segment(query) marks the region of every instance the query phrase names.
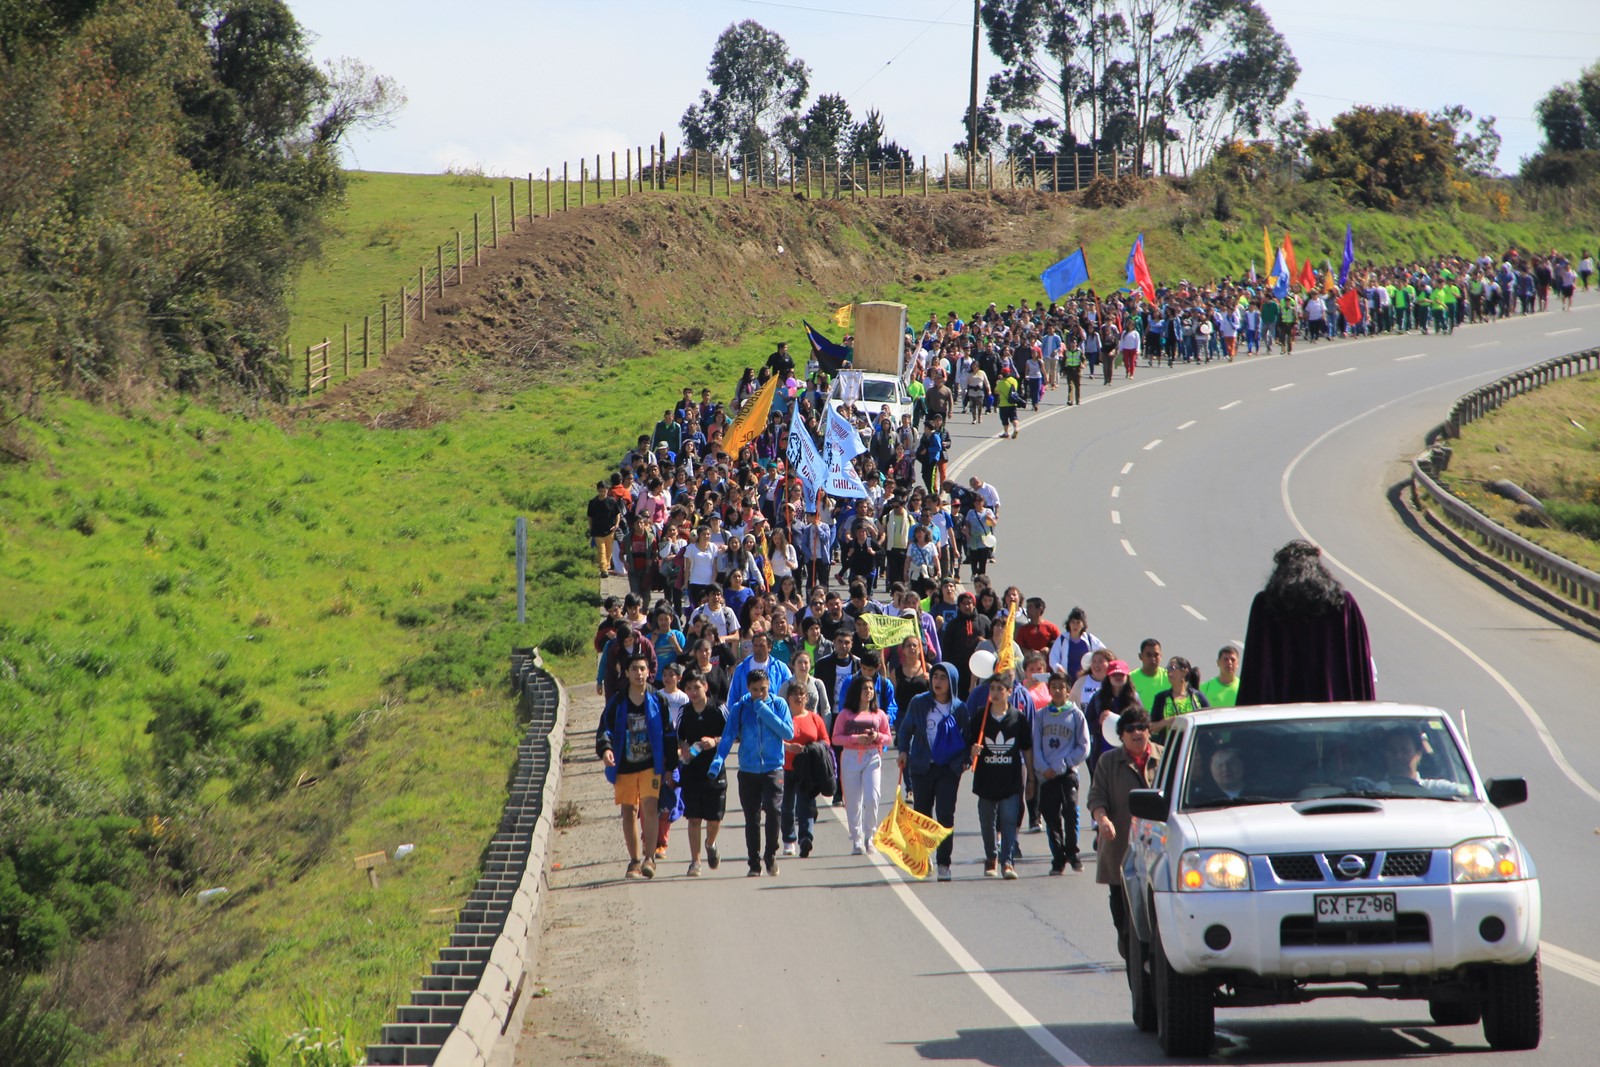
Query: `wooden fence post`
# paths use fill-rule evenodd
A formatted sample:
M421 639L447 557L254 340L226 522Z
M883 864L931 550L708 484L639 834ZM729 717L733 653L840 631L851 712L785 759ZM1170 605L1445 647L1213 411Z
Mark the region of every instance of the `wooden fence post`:
M406 334L406 327L408 315L407 299L405 287L403 284L399 290L399 316L400 340L404 341Z
M474 265L477 269L481 264L480 213L475 212L473 224L474 240Z
M498 249L498 216L497 197L491 195L491 248Z
M306 349L305 362L305 371L306 393L309 398L312 394L312 378L311 347L309 344Z
M1052 179L1051 192L1060 192L1059 171L1059 152L1052 155Z
M644 190L645 156L643 146L635 146L635 158L637 162L637 172L629 182L636 180L637 188L637 192L642 193Z
M633 169L633 157L631 148L625 148L625 159L624 184L626 191L625 195L630 196L633 194L633 186L634 182Z
M691 195L698 195L698 149L691 147Z
M904 198L906 194L906 188L907 174L905 160L903 153L900 157L900 188L899 192L901 197Z
M381 303L380 352L380 357L387 355L388 345L388 335L389 317L387 313L387 301L385 298Z
M350 354L349 335L349 324L347 322L343 324L343 377L349 377L349 358Z
M789 180L789 190L793 195L797 190L797 171L798 165L796 160L792 153L789 156L790 169Z
M600 203L602 199L602 170L601 172L602 159L601 154L597 152L596 157L596 164L595 175L596 186L595 195L596 203ZM613 194L615 191L615 171L613 165Z
M426 300L425 267L419 267L419 292L418 296L419 310L419 322L426 322Z
M364 315L362 335L362 366L364 370L370 366L370 313Z
M732 197L731 170L731 153L725 153L724 163L725 167L725 189L726 195L730 198Z
M462 234L459 229L455 231L455 259L457 278L457 286L464 284L463 260L463 249Z
M858 183L856 179L856 174L857 164L855 158L851 157L851 167L850 186L852 199L856 198Z
M550 218L552 214L552 194L551 171L547 166L545 173L546 211L546 219Z
M535 217L534 196L534 177L532 172L529 172L527 178L527 216L530 224Z
M675 184L674 188L676 192L681 192L682 162L682 152L680 147L675 154L675 165L676 169Z
M748 199L749 193L749 159L748 155L741 154L741 161L742 194L744 199ZM730 197L731 195L731 184L730 186Z
M567 212L569 204L569 167L568 163L563 161L563 179L562 183L563 199L563 211Z
M1099 178L1100 169L1100 155L1097 147L1093 150L1092 165L1092 169L1091 180Z
M579 192L579 202L580 208L586 205L587 191L587 183L588 175L586 158L580 161L580 172L578 178Z
M928 173L927 158L925 153L921 158L922 197L928 196Z
M986 174L986 191L988 195L992 196L994 181L993 157L991 152L987 157Z
M443 245L436 246L436 270L437 276L438 294L441 300L444 294L445 278L443 252Z
M950 157L948 151L944 155L944 170L943 174L945 191L947 193L951 191L950 162Z
M617 156L614 150L611 153L611 194L613 199L617 198L617 184L618 180L617 171ZM597 192L597 201L600 199Z
M508 180L508 204L510 231L512 234L516 234L517 216L515 204L515 184L514 180Z

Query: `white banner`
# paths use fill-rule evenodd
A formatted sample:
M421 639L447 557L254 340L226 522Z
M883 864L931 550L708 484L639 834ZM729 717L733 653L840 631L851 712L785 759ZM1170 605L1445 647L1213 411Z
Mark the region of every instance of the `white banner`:
M814 511L817 492L826 488L827 468L801 418L798 404L792 414L787 456L792 472L801 479L805 496L807 513Z
M833 457L841 457L845 463L868 450L856 428L835 408L829 405L829 416L825 431L829 464L840 462Z

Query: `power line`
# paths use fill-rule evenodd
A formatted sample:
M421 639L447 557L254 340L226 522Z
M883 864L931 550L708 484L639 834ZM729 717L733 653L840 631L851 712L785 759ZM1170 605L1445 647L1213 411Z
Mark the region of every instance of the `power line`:
M854 97L897 59L914 45L935 25L953 25L937 20L930 21L922 30L880 67L876 70L859 86L848 95ZM951 4L940 15L941 21L960 0L952 0ZM748 3L765 2L765 0L747 0ZM925 21L905 19L902 21Z

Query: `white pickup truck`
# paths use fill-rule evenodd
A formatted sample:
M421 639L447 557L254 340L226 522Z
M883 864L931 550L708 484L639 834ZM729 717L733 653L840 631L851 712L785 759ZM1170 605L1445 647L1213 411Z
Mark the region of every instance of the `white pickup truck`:
M1128 804L1134 819L1123 874L1128 911L1127 968L1134 1023L1155 1032L1169 1056L1204 1056L1213 1046L1215 1008L1289 1004L1333 996L1426 1000L1438 1025L1481 1025L1494 1049L1534 1049L1541 1039L1540 891L1533 863L1499 810L1527 799L1523 778L1481 780L1453 723L1437 708L1384 704L1320 704L1203 711L1177 718L1156 739L1166 747L1158 789L1132 791Z

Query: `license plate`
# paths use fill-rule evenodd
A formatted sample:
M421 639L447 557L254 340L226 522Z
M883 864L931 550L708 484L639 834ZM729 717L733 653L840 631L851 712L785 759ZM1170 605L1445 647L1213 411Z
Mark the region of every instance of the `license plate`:
M1390 923L1396 921L1396 897L1394 893L1372 893L1364 894L1316 895L1315 900L1316 918L1319 923L1339 924Z

